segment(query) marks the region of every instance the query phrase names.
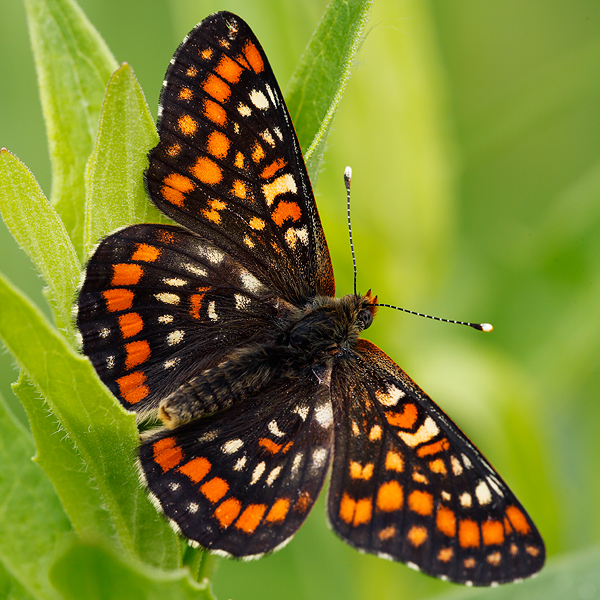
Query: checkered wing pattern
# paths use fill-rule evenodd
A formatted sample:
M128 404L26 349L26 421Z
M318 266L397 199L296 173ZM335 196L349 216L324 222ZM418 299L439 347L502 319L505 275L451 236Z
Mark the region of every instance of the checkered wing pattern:
M290 539L304 521L320 492L330 463L333 435L333 418L328 380L330 373L323 369L321 380L311 377L279 381L244 405L237 405L230 410L171 431L158 433L143 442L140 451L140 459L148 486L161 509L187 538L219 554L252 559L280 547Z
M429 574L456 582L483 585L512 581L531 575L542 567L545 555L544 544L535 526L517 499L497 473L464 434L390 358L368 341L360 339L355 357L333 371L332 394L336 411L335 458L328 499L329 518L333 528L344 540L359 549L404 562Z
M334 296L334 281L330 259L309 180L295 132L279 87L260 44L246 23L233 14L221 12L205 19L186 38L176 53L167 72L162 92L159 124L160 144L151 152L147 183L153 201L165 214L237 257L239 261L291 302L299 302L316 294Z

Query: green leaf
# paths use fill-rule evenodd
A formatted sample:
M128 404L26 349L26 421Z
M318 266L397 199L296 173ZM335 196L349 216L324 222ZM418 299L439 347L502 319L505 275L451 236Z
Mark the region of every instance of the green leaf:
M58 327L66 330L70 340L74 341L71 317L71 306L80 275L81 267L72 243L61 220L46 198L29 169L7 150L3 149L0 152L0 212L12 234L31 259L49 287L49 297Z
M110 516L104 507L102 495L92 479L86 465L71 439L52 415L48 413L48 407L42 397L31 382L21 373L19 381L13 385L13 390L25 408L37 448L35 461L45 471L52 481L64 508L74 528L79 535L101 535L109 539L116 535Z
M295 124L301 147L307 149L304 154L307 168L313 184L316 180L332 122L350 77L355 57L361 42L372 0L333 0L329 5L300 60L289 83L286 95L288 108Z
M49 567L53 559L56 546L71 531L71 527L49 480L40 468L30 460L36 449L30 435L14 418L0 396L0 498L2 498L0 514L0 562L18 584L6 582L9 586L23 587L33 597L42 599L57 599L58 595L49 586L47 577Z
M51 568L50 579L66 600L79 600L83 597L87 600L145 600L214 600L207 583L196 584L190 577L188 569L166 572L148 568L116 555L102 546L88 542L77 541L73 543Z
M133 465L138 439L134 416L125 412L99 380L90 362L75 352L29 300L0 277L0 336L29 378L41 393L71 441L76 446L89 473L103 498L103 503L110 513L121 546L127 551L154 565L169 568L178 567L180 559L179 542L164 520L159 516L141 488ZM51 479L61 476L61 464L54 464L48 474ZM78 499L74 498L69 506L75 506Z
M10 600L35 600L35 598L27 592L23 586L13 577L8 573L0 560L0 598L10 598Z
M144 183L144 172L148 165L147 154L159 141L156 129L141 89L129 65L124 64L115 73L110 80L101 114L97 141L89 162L86 178L87 185L85 247L88 255L99 239L118 228L135 223L169 221L149 202Z
M96 135L99 114L104 92L111 73L118 67L117 63L98 33L89 22L79 7L72 0L25 0L30 36L33 49L50 150L53 177L52 202L62 219L80 257L83 253L83 238L84 172Z

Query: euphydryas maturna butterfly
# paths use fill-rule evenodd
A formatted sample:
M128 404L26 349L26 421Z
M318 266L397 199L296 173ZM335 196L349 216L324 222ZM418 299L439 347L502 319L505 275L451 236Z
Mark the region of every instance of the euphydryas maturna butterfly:
M253 558L281 547L295 534L314 504L332 463L327 509L332 528L344 541L361 550L407 563L431 575L456 582L489 585L531 576L544 565L544 544L534 524L506 484L464 434L387 355L359 335L372 324L376 301L369 293L336 299L331 261L299 144L280 90L262 48L246 22L229 12L210 15L187 36L170 63L161 95L158 146L150 153L146 184L155 206L183 227L148 224L123 228L102 241L90 260L79 299L78 322L85 350L103 381L127 409L144 414L156 410L165 427L142 438L139 464L153 498L178 530L192 542L222 555Z

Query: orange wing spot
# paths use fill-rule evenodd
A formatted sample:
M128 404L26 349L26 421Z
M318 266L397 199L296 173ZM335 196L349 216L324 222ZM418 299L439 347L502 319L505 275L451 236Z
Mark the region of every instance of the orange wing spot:
M160 249L153 246L146 244L142 243L137 245L137 248L133 255L132 254L131 260L137 261L148 262L152 262L156 261L159 257L161 253Z
M408 403L403 406L403 412L395 412L389 411L385 413L386 419L390 425L404 429L411 429L417 420L418 416L418 411L416 405L411 403Z
M211 73L207 77L202 86L206 93L214 98L217 102L222 103L228 100L231 94L231 87L221 79Z
M502 560L502 556L500 552L493 552L486 557L486 561L493 566L498 566L500 565Z
M194 77L197 75L198 71L196 67L192 65L186 70L186 73L188 77Z
M430 455L436 454L440 452L450 450L450 445L447 439L443 438L437 442L423 446L417 450L417 456L424 457Z
M399 510L402 508L404 500L403 489L401 485L396 481L393 480L382 484L379 488L377 495L376 504L378 510L385 512L390 512Z
M106 302L108 311L113 312L125 310L131 308L133 302L134 294L131 290L119 288L120 289L112 289L102 292L102 296Z
M427 485L429 485L429 481L427 477L415 468L415 469L412 474L412 478L415 482L420 483Z
M221 168L212 160L206 157L200 157L190 169L193 175L200 181L211 186L217 184L222 180L223 174Z
M257 217L252 217L249 222L250 227L255 230L263 230L265 227L265 221Z
M311 505L312 500L310 494L305 491L300 496L296 502L293 509L294 511L303 513L308 511ZM287 444L283 451L285 454L287 446Z
M111 281L111 285L116 287L132 285L136 285L143 274L143 269L140 265L134 264L120 263L113 265L113 276Z
M227 493L229 486L227 482L221 478L217 477L214 477L201 486L200 490L209 501L213 504L217 502Z
M353 526L356 527L360 525L369 523L371 521L372 513L372 502L371 498L364 498L357 501L355 508L353 522Z
M470 519L464 519L459 522L459 536L458 534L459 543L462 548L479 547L480 543L480 534L477 522Z
M207 143L207 148L208 152L217 158L222 159L226 157L230 147L230 140L225 134L219 131L214 131L208 136Z
M446 507L443 506L438 509L436 516L436 526L439 531L449 537L454 537L456 533L456 516L453 511Z
M236 519L240 512L241 508L241 502L235 498L229 498L220 504L213 514L223 529L227 528Z
M273 505L266 517L266 521L275 523L282 522L285 518L289 510L290 506L290 500L286 498L279 498Z
M176 240L175 236L170 232L165 230L158 230L156 234L158 240L163 243L166 244L173 244Z
M235 167L239 169L243 169L244 167L244 156L241 152L237 151L236 156L234 163Z
M199 291L205 292L200 294L195 294L190 297L191 310L190 311L191 316L196 319L200 319L200 310L202 305L202 301L204 297L206 291L207 291L211 288L209 287L205 288L199 288Z
M241 199L245 199L247 195L247 185L243 181L239 180L234 180L231 191L233 195Z
M278 171L285 167L287 163L284 159L280 158L275 161L266 167L264 169L260 175L260 177L264 179L268 179L274 175Z
M235 526L236 528L241 530L248 534L252 534L259 524L266 510L267 506L264 504L250 504L243 512L236 521Z
M241 66L233 60L224 54L215 68L215 72L223 78L233 84L237 83L243 70Z
M177 444L175 438L171 437L167 437L157 441L153 445L153 451L154 461L161 467L164 472L173 468L183 460L183 451Z
M253 147L252 152L252 158L255 163L257 163L261 161L265 156L265 154L264 150L261 145L257 142L256 142Z
M408 495L408 506L412 511L424 516L431 515L433 511L433 497L431 493L419 490L415 490Z
M227 118L226 111L218 104L211 100L205 99L203 103L204 114L209 120L218 125L225 126L227 122Z
M178 126L181 132L186 136L190 136L194 135L197 131L198 125L197 121L190 116L186 114L179 117L178 122Z
M121 396L130 404L135 404L145 398L150 392L149 388L145 385L146 377L141 371L138 371L120 378L116 380Z
M383 529L379 532L378 536L380 540L385 541L390 539L394 537L397 533L396 527L392 525L387 527Z
M179 99L186 100L191 100L193 96L193 91L186 87L182 87L179 92Z
M393 451L388 451L386 457L385 466L386 470L392 470L398 472L403 472L404 468L404 460L401 454Z
M250 66L246 60L246 59L243 54L240 54L235 57L235 59L236 61L241 64L244 68L249 69L250 69Z
M211 221L216 224L220 224L221 220L221 216L220 215L217 211L204 209L204 210L201 211L202 215L208 220Z
M503 522L506 535L508 535L513 532L513 529L507 517L504 517L504 518Z
M145 340L128 343L125 345L126 357L125 362L125 366L128 370L145 362L149 357L151 353L149 343Z
M374 469L374 463L367 463L364 467L359 463L351 460L349 469L350 471L350 475L353 479L357 479L370 480L372 477Z
M414 526L407 532L407 537L409 541L414 547L418 547L424 543L427 539L428 535L425 527L419 526Z
M512 556L515 556L519 553L519 549L516 544L512 543L510 546L509 551Z
M513 505L508 506L505 512L513 528L519 533L523 535L530 534L531 528L524 515L519 508Z
M192 180L187 177L182 175L178 173L172 173L163 179L163 184L184 193L188 193L194 190L196 186Z
M446 466L444 462L441 458L436 459L436 460L429 462L429 467L432 472L444 475L447 475L447 470Z
M499 521L493 520L489 520L482 523L481 527L482 539L484 545L496 545L504 543L504 529L502 523Z
M438 553L437 557L439 561L447 563L451 560L454 554L454 553L453 549L448 547L449 548L442 548Z
M177 156L181 151L181 144L172 144L164 151L168 154L166 155L173 157L173 156Z
M160 193L163 198L170 203L176 206L183 207L185 204L185 195L179 191L167 186L161 186Z
M211 59L213 55L213 51L212 48L207 48L200 51L199 50L199 55L202 59L207 61ZM194 67L189 67L195 69L197 69Z
M119 327L121 331L122 337L126 339L135 335L140 332L143 328L143 321L138 313L133 312L131 313L127 313L119 316Z
M465 567L465 568L470 569L474 568L476 565L476 561L473 557L469 557L471 558L464 559L463 563Z
M356 503L348 494L344 493L342 497L340 502L339 515L342 520L348 524L352 523L354 516L355 511Z
M300 220L302 216L302 212L298 204L295 202L280 201L271 215L273 220L280 228L286 220L290 220L296 222Z
M200 482L209 472L212 466L209 460L203 457L196 457L188 462L178 469L181 473L185 475L194 483Z
M243 239L243 242L250 248L254 248L255 245L251 238L247 235L245 235Z
M248 41L243 49L244 54L248 62L252 68L257 74L262 72L264 69L264 63L259 51L256 47L252 42Z
M273 454L277 453L283 446L275 443L271 440L267 438L260 438L258 444L264 448L269 452Z
M284 447L282 451L283 454L287 453L289 450L293 445L293 441L289 441Z
M528 545L526 545L525 548L526 553L530 554L531 556L535 557L539 556L540 552L540 549L534 546Z

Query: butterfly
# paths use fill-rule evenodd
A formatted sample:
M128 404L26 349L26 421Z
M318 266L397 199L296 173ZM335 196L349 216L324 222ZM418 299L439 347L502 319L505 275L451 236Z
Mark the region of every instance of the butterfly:
M335 533L357 549L405 563L428 574L454 582L483 585L514 581L534 574L544 565L545 546L532 520L492 466L444 412L380 349L360 336L374 321L376 297L352 294L336 299L332 264L301 150L286 105L265 53L248 25L235 14L220 11L201 22L183 41L169 65L160 99L158 129L161 142L150 152L146 185L153 204L179 225L140 224L121 229L102 241L89 261L78 301L78 324L85 352L102 380L127 410L158 416L164 425L141 436L139 467L152 498L174 527L193 544L225 556L255 558L286 545L306 518L331 471L327 503L328 518Z

